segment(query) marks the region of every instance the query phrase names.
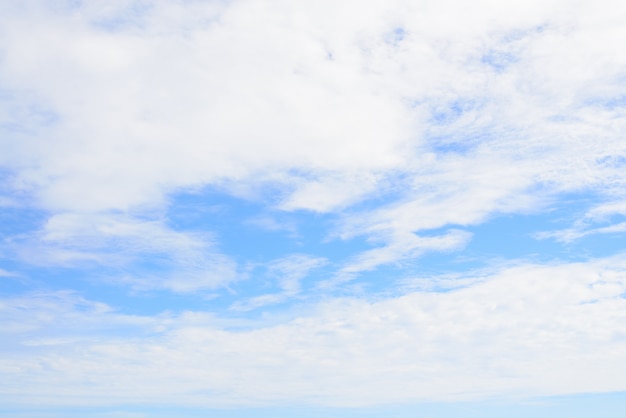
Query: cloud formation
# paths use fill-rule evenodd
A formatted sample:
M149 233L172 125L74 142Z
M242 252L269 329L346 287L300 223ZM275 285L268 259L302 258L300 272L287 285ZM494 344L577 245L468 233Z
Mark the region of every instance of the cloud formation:
M273 0L27 1L0 4L0 259L2 334L0 396L3 402L55 404L163 403L209 406L295 402L339 406L516 396L537 396L624 390L624 246L584 246L591 237L620 237L626 230L626 53L626 6L616 1L418 1L300 1ZM561 259L557 250L534 262L531 250L512 260L503 249L494 256L473 247L491 221L508 217L511 230L531 216L538 222L522 232L538 244L580 253ZM445 257L446 272L429 274L428 256ZM452 268L462 256L475 258L477 266Z
M229 184L233 191L273 186L283 190L275 204L285 210L336 211L371 197L395 191L399 199L371 213L358 214L368 226L354 225L359 235L391 228L391 236L451 224L477 224L493 213L523 211L541 204L538 187L550 194L594 188L601 193L616 194L623 182L623 57L619 50L621 7L613 3L609 14L601 7L555 1L496 6L486 1L468 8L455 3L366 2L355 15L352 6L306 2L296 8L284 2L194 2L184 3L119 1L104 8L89 2L79 4L31 2L5 7L3 79L5 116L3 164L13 173L10 181L14 190L27 190L44 210L75 212L131 211L167 205L167 194L179 188Z
M1 362L3 371L12 378L3 389L3 402L14 404L29 399L47 403L70 404L94 403L100 405L140 402L164 402L181 405L256 405L290 401L327 405L360 406L401 401L479 399L494 396L523 396L623 390L626 384L623 367L626 277L623 262L618 257L584 263L549 265L521 264L473 278L475 284L446 292L412 291L398 297L378 300L338 299L319 303L311 312L275 324L229 323L205 313L191 312L153 317L122 315L99 303L84 300L72 294L36 295L2 300L4 341L16 341L6 351Z

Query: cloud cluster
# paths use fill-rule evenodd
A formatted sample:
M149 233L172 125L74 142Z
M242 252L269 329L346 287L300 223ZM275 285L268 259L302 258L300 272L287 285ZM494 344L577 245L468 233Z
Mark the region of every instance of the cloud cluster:
M391 260L415 254L410 233L452 224L461 226L480 223L493 214L541 209L543 195L591 189L617 197L624 182L624 55L619 48L626 35L620 25L626 10L617 2L571 4L563 1L508 3L506 7L486 1L469 6L453 1L437 3L368 1L364 3L304 2L296 7L288 2L247 1L233 2L196 1L179 3L119 1L102 6L95 3L34 2L3 6L2 66L3 152L0 163L11 172L12 192L25 191L44 209L55 213L133 211L167 206L167 194L182 188L220 185L231 192L277 187L281 190L279 201L258 193L254 197L284 210L337 211L366 200L390 194L396 197L387 205L359 213L342 227L341 236L364 235L380 243Z
M624 362L626 323L626 267L619 257L583 263L544 266L521 264L472 278L473 285L444 292L412 291L398 297L372 300L334 298L310 307L309 313L271 323L231 322L198 311L149 317L122 315L101 304L87 301L71 294L35 295L3 299L1 307L3 340L14 342L5 348L0 365L4 376L2 390L3 404L29 403L110 405L123 403L154 402L192 406L257 405L284 401L309 404L359 406L400 401L482 399L497 396L538 396L626 389Z
M356 405L421 400L447 400L625 390L625 266L618 256L572 264L534 265L514 262L489 274L469 273L433 278L377 277L404 286L388 298L368 296L337 298L331 290L366 273L428 253L460 250L474 238L468 229L504 214L549 213L567 205L564 195L579 194L587 197L570 226L534 235L566 244L593 234L623 233L626 210L626 53L626 5L616 1L525 0L521 1L287 0L24 1L0 3L0 210L31 210L41 214L41 219L2 234L0 258L12 261L0 276L23 276L20 267L67 267L98 280L125 284L136 291L163 290L189 295L226 288L234 299L223 316L194 311L132 316L67 290L8 296L0 300L1 371L0 398L4 404L159 403L212 406L290 402L332 405ZM316 246L297 243L260 261L224 251L217 231L221 213L202 214L210 219L182 226L171 220L180 194L211 190L252 202L259 211L235 219L243 225L283 233L291 240L359 242L351 253L315 254ZM294 301L306 306L288 319L261 315L257 322L223 318ZM252 275L261 284L239 294L228 286ZM298 223L323 217L314 234ZM316 285L307 279L324 267ZM284 223L275 220L288 212L294 216Z

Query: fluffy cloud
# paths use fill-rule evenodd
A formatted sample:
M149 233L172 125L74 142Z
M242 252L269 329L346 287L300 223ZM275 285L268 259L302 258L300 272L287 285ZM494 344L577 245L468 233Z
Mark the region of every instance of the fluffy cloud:
M3 62L0 67L5 93L1 100L5 113L2 164L12 172L12 191L27 190L45 210L101 212L165 207L167 194L182 187L227 184L233 191L277 186L283 190L278 206L284 210L336 211L369 198L396 192L397 200L390 205L359 215L344 226L343 236L386 230L389 237L449 224L472 225L497 212L516 212L542 207L537 187L549 194L592 188L613 194L624 181L623 70L626 58L618 47L626 35L619 24L626 10L618 3L574 5L561 1L496 4L481 1L469 7L449 1L439 4L392 2L341 3L305 2L295 6L287 2L242 1L229 4L199 1L182 3L121 1L102 6L89 1L76 5L34 2L3 6ZM399 242L373 234L390 249ZM410 244L399 256L412 252Z
M32 191L44 209L71 211L101 211L166 205L165 194L182 187L217 184L224 181L246 184L278 183L285 191L282 209L337 210L388 188L398 174L412 179L394 211L406 210L418 217L414 209L428 201L423 222L393 220L403 232L436 225L477 223L495 211L517 211L533 204L528 196L539 185L549 185L553 192L623 183L621 156L626 154L620 134L624 129L621 79L626 58L619 50L621 6L604 13L602 7L554 1L499 6L486 2L464 7L454 2L437 4L372 1L356 5L307 2L295 6L284 2L243 1L227 5L219 2L152 3L117 2L106 7L87 2L73 8L61 2L45 5L36 1L4 6L3 64L0 69L6 92L2 100L6 113L3 164L14 172L13 187ZM374 221L372 228L387 228Z
M15 125L4 160L18 171L21 181L34 187L46 207L96 210L159 203L159 196L174 187L211 183L223 178L250 181L249 176L298 169L307 177L297 177L296 190L284 206L326 210L371 190L376 173L419 168L434 154L442 153L436 164L451 164L443 149L489 148L493 159L539 158L533 174L548 181L556 163L591 164L602 148L607 156L625 152L615 136L622 108L608 104L619 98L624 55L612 50L624 34L613 25L621 9L600 15L577 9L556 19L554 11L571 5L559 2L523 6L516 14L488 4L463 7L366 2L355 15L352 7L306 2L295 9L288 4L244 1L227 7L215 2L178 3L154 2L144 9L121 1L117 7L96 7L90 2L76 9L49 8L32 1L27 9L7 5L2 75L10 95L4 100ZM345 187L324 186L332 177L358 176ZM509 170L527 176L525 161L517 161ZM603 146L581 143L590 134ZM597 123L611 119L612 126L602 127ZM511 193L518 187L502 186ZM373 180L358 180L363 174Z
M224 288L232 297L223 316L197 311L132 316L70 291L42 291L0 300L2 347L0 394L3 403L86 404L161 402L190 405L231 405L284 402L343 405L626 390L624 363L624 265L618 257L571 264L515 264L491 272L427 278L390 277L402 288L384 289L397 297L368 296L336 298L331 290L365 273L428 253L461 250L473 238L468 229L504 214L548 213L568 205L562 196L581 193L588 197L568 227L535 235L567 243L592 234L624 233L626 169L625 7L621 2L513 1L265 1L51 1L31 0L0 4L0 209L37 211L38 219L2 233L2 276L24 277L22 270L63 266L102 281L126 284L136 291L166 290L189 296ZM171 219L181 193L214 190L254 202L259 213L211 219L182 227ZM217 234L219 222L240 222L289 236L290 248L258 261L223 250L226 238ZM350 250L322 255L303 236L313 241L358 242ZM224 319L277 304L290 315L261 315L257 321ZM229 288L256 271L249 293ZM299 220L324 219L305 231Z

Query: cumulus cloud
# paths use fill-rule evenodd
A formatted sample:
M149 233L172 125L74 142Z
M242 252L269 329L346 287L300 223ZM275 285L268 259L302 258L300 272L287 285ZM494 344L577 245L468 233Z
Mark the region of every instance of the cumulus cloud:
M88 209L126 208L135 205L158 202L159 194L172 187L208 183L224 177L238 179L269 170L297 167L326 171L387 168L401 160L396 148L406 134L401 109L389 98L372 96L372 87L359 75L352 81L351 63L333 66L321 41L316 42L298 22L286 20L282 12L264 3L239 3L220 16L220 24L210 25L187 23L183 19L194 11L178 4L180 19L166 36L161 31L168 27L168 7L162 1L147 11L146 31L135 33L133 25L112 31L94 24L77 11L69 15L47 10L45 24L20 43L8 41L3 75L14 90L30 89L59 118L46 133L52 141L35 136L29 145L28 160L13 158L15 165L32 168L33 173L23 180L37 189L45 205L52 207ZM7 29L9 40L22 34L24 24L33 27L28 17L20 16ZM45 74L38 70L43 66L49 67ZM256 19L247 21L253 11ZM334 112L341 107L341 118Z
M551 194L594 187L610 193L623 184L623 79L624 57L618 46L626 35L619 24L625 12L621 5L608 2L604 7L558 1L511 3L505 7L482 1L469 8L452 1L439 4L372 1L356 6L350 3L305 2L295 7L287 2L118 2L102 7L88 1L77 6L32 1L20 6L4 5L4 60L0 69L6 94L1 99L6 112L3 164L15 173L14 188L31 191L43 209L54 211L104 211L166 206L165 195L180 188L217 184L259 188L271 183L285 189L278 207L287 210L337 211L394 189L394 178L407 179L396 203L363 215L367 227L345 225L361 234L393 224L398 234L438 225L476 223L497 212L518 212L539 205L534 192L539 186Z

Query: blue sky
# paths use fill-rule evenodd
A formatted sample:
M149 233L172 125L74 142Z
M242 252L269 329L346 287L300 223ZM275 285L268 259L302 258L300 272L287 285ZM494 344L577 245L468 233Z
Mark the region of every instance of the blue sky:
M617 1L415 1L113 0L1 2L0 8L0 416L15 417L368 417L619 417L626 409L626 55L626 7Z

